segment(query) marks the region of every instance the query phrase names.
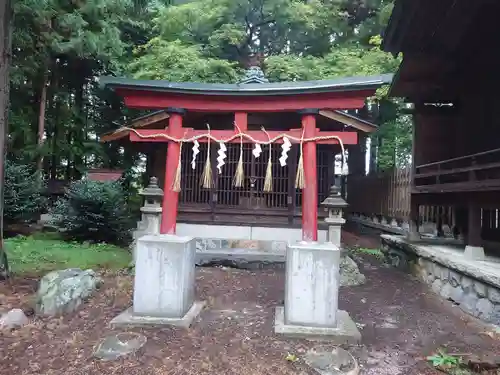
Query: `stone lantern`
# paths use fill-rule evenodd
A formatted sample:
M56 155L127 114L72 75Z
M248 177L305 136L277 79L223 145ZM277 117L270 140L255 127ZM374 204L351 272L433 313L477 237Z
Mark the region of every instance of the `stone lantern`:
M158 181L156 177L151 177L148 186L138 194L144 197L144 203L140 210L142 214L141 217L141 221L138 222L137 227L133 234L134 244L133 242L133 247L134 261L135 259L135 244L137 239L145 235L155 235L159 234L161 216L162 210L161 203L163 196L163 190L158 185Z
M339 186L333 185L330 190L330 194L321 204L328 212L328 216L325 220L329 227L327 240L340 248L341 240L341 230L342 226L345 222L345 219L343 217L343 211L349 204L342 198Z

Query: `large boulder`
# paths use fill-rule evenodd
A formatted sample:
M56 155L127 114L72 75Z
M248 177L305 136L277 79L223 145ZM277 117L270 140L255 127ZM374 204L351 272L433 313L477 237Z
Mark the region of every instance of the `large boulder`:
M360 272L358 267L356 263L353 259L346 255L341 257L340 270L340 286L355 286L364 284L366 280L365 276Z
M21 309L15 308L4 314L0 314L0 330L5 329L9 329L18 328L23 326L27 324L29 320Z
M48 316L54 316L75 311L102 283L102 281L93 270L68 269L50 272L41 279L37 294L36 309L37 314Z

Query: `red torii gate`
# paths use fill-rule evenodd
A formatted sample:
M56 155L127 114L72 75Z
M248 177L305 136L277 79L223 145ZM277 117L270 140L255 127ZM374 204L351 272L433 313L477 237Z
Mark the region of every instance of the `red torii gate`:
M321 81L273 84L265 83L241 85L224 85L171 83L162 81L139 81L108 77L100 79L105 86L110 87L123 97L126 105L135 108L166 108L170 115L168 127L164 130L152 129L138 129L130 132L130 141L135 142L168 142L164 188L163 207L160 234L175 234L178 208L179 193L172 189L180 156L180 144L165 138L169 136L178 139L187 139L197 135L206 134L207 130L196 130L183 127L183 115L188 111L219 112L231 112L235 113L234 130L211 130L210 134L217 139L227 139L241 132L249 135L256 140L264 142L281 134L285 134L295 138L304 138L303 151L305 185L303 190L302 215L302 239L308 241L318 241L317 226L318 203L316 156L316 144L339 144L337 139L309 140L316 137L337 136L345 146L357 144L357 132L337 132L321 131L316 128L316 117L321 109L347 109L362 108L367 97L373 95L377 88L391 81L391 76L348 78L346 82L336 81ZM287 132L279 131L248 131L248 112L283 112L296 111L301 114L301 129L294 129ZM240 137L234 138L229 142L241 142ZM201 138L198 142L206 142L208 138ZM242 142L249 142L245 137Z

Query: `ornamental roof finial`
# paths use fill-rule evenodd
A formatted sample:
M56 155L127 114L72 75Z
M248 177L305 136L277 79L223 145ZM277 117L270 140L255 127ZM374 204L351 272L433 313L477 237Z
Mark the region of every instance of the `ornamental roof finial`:
M247 69L244 78L239 82L240 84L257 83L268 83L269 81L265 77L261 67L262 62L263 58L261 54L257 54L249 56L247 64Z

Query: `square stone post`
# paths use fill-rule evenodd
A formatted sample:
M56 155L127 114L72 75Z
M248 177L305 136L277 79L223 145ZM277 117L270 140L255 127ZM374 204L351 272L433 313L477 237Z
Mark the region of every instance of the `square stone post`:
M193 320L202 310L204 302L194 302L195 270L195 255L196 251L195 240L191 237L181 237L174 235L144 235L137 240L137 249L134 286L133 306L111 321L111 325L174 325L184 327L189 327Z
M407 235L407 239L410 241L419 241L421 238L419 231L419 206L414 197L410 195L410 214L409 229Z
M346 312L338 309L338 298L340 282L340 248L330 243L320 244L316 242L301 242L287 247L286 266L285 305L276 309L275 332L287 335L319 338L323 337L337 344L350 343L355 343L360 340L361 336L355 324Z

